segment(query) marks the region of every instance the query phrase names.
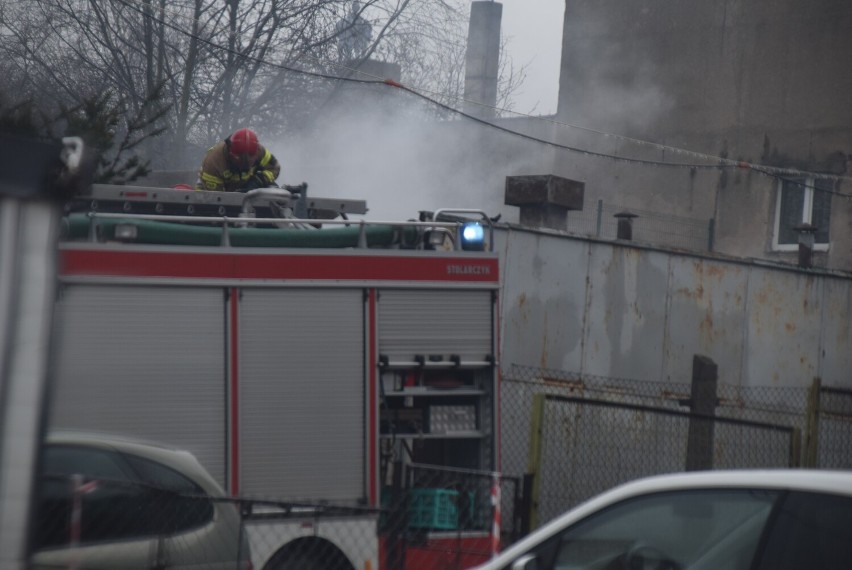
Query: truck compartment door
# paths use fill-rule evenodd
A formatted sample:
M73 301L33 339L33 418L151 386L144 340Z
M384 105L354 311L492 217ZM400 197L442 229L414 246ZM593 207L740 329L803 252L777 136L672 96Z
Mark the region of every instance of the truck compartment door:
M57 352L50 428L106 432L149 440L192 451L201 463L221 485L225 485L225 315L222 290L218 288L67 284L61 290L56 314Z
M239 310L239 339L240 475L242 494L281 499L324 500L344 502L361 500L365 495L365 379L364 303L362 289L312 288L243 289Z
M380 292L378 307L379 335L379 352L393 361L413 361L416 356L442 356L446 359L455 354L463 361L482 361L488 356L493 356L493 312L492 293L488 290L427 290L387 289Z

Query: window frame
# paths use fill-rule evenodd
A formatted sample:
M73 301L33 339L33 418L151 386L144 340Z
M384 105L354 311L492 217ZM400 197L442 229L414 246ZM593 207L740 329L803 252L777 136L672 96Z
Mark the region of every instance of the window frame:
M772 250L782 252L797 252L799 248L798 240L796 243L780 243L779 240L781 229L781 206L784 193L784 179L779 179L777 185L775 214L774 219L774 226L772 240ZM804 193L803 206L801 219L800 223L813 223L814 192L817 191L816 186L817 177L811 176L785 180L789 181L793 180L796 184L801 186ZM828 242L814 242L813 251L828 251L830 248L830 235ZM829 208L829 220L832 213Z

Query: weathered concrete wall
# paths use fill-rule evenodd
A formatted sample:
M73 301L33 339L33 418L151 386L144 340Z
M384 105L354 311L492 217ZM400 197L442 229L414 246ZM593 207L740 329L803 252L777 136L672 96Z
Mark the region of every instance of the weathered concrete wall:
M598 133L562 128L559 141L600 152L663 162L708 163L699 157L677 152L675 148L767 165L847 177L834 190L852 195L852 107L848 101L852 86L848 60L840 55L852 53L852 4L846 0L709 0L703 3L662 0L626 3L620 0L566 0L558 117L561 122L595 129ZM557 155L552 173L585 182L587 197L669 213L717 220L717 252L770 259L795 260L795 253L774 252L771 246L778 179L738 169L694 170L631 164L566 152ZM852 270L852 199L835 196L832 201L831 249L817 258L817 265ZM644 145L609 135L623 135L672 147Z
M693 355L702 354L717 362L720 382L728 385L806 387L818 375L826 386L852 387L852 274L811 271L721 256L701 256L616 242L592 240L549 231L537 231L505 226L498 228L495 239L501 258L504 284L501 297L503 369L515 364L606 377L668 382L689 382Z

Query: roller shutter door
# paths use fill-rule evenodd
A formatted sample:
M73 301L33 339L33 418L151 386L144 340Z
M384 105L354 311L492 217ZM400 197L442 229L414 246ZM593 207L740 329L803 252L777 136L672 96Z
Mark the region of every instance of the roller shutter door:
M493 354L492 341L492 297L490 291L406 290L382 290L379 297L378 310L379 352L393 361L413 361L416 355L441 355L447 358L451 355L459 355L463 361L481 361Z
M241 485L243 494L283 499L325 499L342 502L357 501L365 496L364 367L364 307L362 290L334 289L247 289L242 292L239 327L240 351L240 427Z
M149 440L191 451L221 485L225 486L225 330L223 293L221 289L206 288L69 285L62 289L56 315L58 352L50 426L59 429L95 430Z

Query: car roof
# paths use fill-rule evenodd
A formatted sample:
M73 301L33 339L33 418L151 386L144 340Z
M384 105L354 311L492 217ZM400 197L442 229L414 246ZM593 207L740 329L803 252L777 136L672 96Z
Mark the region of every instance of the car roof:
M178 471L202 486L209 494L222 494L221 488L204 468L193 454L188 451L167 446L163 444L114 434L65 430L56 430L48 433L45 439L45 445L58 445L83 446L120 452L138 456L160 463Z
M703 488L751 488L784 489L852 495L852 471L801 469L764 469L762 470L733 470L701 471L658 475L640 479L615 487L611 492L620 492L628 495L643 494L676 489Z
M791 490L852 496L852 471L793 469L769 469L765 470L734 470L704 471L658 475L635 480L618 486L598 495L563 514L510 547L489 563L483 564L480 568L498 567L503 566L533 546L583 518L608 506L635 497L680 490L699 489L768 489Z
M190 455L187 451L167 446L161 443L116 434L66 430L50 431L45 438L45 444L75 444L110 449L132 451L140 450L148 453Z

